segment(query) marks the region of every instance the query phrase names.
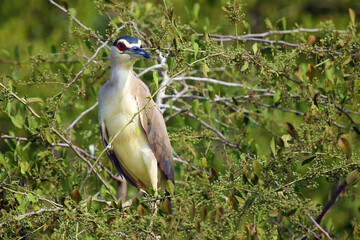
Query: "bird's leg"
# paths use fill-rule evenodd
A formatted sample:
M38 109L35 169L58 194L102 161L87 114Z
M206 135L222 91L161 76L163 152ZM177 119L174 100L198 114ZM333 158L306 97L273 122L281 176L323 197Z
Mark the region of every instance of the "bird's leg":
M132 197L128 200L122 204L123 208L128 207L130 207L132 204L134 198L140 198L144 196L145 194L146 196L146 191L145 187L142 182L138 181L140 182L137 182L138 191L137 194Z

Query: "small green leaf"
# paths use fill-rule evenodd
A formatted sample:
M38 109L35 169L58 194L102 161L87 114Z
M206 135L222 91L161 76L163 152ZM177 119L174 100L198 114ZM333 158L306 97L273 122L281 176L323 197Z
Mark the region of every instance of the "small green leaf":
M163 203L163 207L165 211L167 214L171 214L172 210L171 203L169 199L170 198L165 198L164 202Z
M207 166L207 159L204 157L200 159L200 164L201 168L205 169Z
M199 105L199 101L200 100L196 99L192 102L192 107L194 111L195 114L199 113L198 112Z
M211 102L210 101L206 101L205 104L204 103L206 113L210 115L211 111Z
M280 100L281 96L281 90L279 89L278 88L275 92L273 97L274 103L276 103Z
M273 30L274 28L271 22L267 17L265 20L265 22L266 26L270 29Z
M275 137L273 137L270 142L270 148L272 153L275 158L276 156L276 148L275 141Z
M135 130L136 136L140 136L141 133L139 127L138 128L137 124L135 124Z
M356 15L354 10L350 8L349 7L349 11L348 9L350 18L351 25L354 25L355 23Z
M23 126L22 123L18 118L10 116L11 122L18 128L22 129Z
M174 197L174 192L175 188L173 182L171 180L167 180L166 183L166 189L169 194L173 197Z
M245 61L243 65L244 66L242 66L240 71L242 72L247 70L249 68L249 64L248 61Z
M358 180L360 174L358 170L354 170L350 172L347 176L346 180L347 184L350 184Z
M258 177L259 176L260 176L262 170L262 166L260 162L257 160L256 159L253 163L253 167L254 171Z
M252 49L254 53L254 55L256 55L258 50L258 47L256 42L254 45L253 43Z
M207 73L209 72L209 68L207 64L205 62L203 65L203 73L205 77L208 77L208 74Z
M86 202L87 210L88 212L91 208L92 202L92 196L89 196L87 199L87 204Z
M193 7L193 15L196 20L198 17L198 16L200 9L200 4L199 3L195 3Z
M348 158L350 158L352 154L351 143L350 145L349 137L345 134L343 134L339 137L338 144L342 151L346 154Z
M279 213L278 209L273 209L275 210L271 210L269 213L269 216L273 217L277 217L279 214Z
M199 39L197 34L192 34L191 37L191 43L193 44L197 42L195 41Z
M159 79L158 74L155 70L153 73L153 77L156 87L157 90L159 86Z
M197 43L193 43L194 56L196 60L197 55L199 51L199 45Z
M47 140L51 145L54 141L54 139L49 129L47 127L44 131L46 141Z
M304 160L303 160L301 164L302 166L309 163L315 159L316 157L316 155L312 155L314 156L309 157Z
M282 20L282 26L283 30L286 30L287 28L287 22L285 17L283 17Z
M173 112L173 103L172 99L169 99L168 104L169 102L169 109L171 115Z
M310 81L313 81L311 80L315 77L316 71L315 67L311 64L308 64L308 68L306 74Z
M40 117L40 122L46 126L48 126L48 121L45 117L41 116Z

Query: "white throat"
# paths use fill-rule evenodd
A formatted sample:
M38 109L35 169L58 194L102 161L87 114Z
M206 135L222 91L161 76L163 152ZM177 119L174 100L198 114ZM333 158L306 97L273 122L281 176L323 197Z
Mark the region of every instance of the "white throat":
M116 88L118 92L122 93L126 87L127 84L132 74L134 61L131 61L130 56L127 54L120 54L116 53L110 55L111 65L110 82L111 86Z

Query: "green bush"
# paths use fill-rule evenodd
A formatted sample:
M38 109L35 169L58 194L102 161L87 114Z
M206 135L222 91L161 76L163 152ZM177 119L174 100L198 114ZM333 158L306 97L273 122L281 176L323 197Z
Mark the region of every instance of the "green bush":
M358 197L360 116L359 107L360 41L359 26L354 9L360 5L355 1L348 1L348 7L332 5L327 11L336 13L333 19L325 20L311 1L293 4L251 1L246 3L236 1L184 1L133 1L116 3L109 1L66 1L43 3L29 1L27 6L20 2L4 1L0 3L1 18L0 87L0 128L1 134L0 149L0 235L2 239L114 239L123 238L146 239L293 239L359 238L360 201ZM100 137L96 105L98 91L110 76L109 47L118 36L132 35L142 40L153 60L136 62L135 71L148 85L159 108L163 110L174 152L176 185L171 203L173 212L169 215L169 201L156 201L155 195L135 200L131 207L124 209L116 198L117 182L116 170L105 155ZM284 7L303 10L289 16ZM127 198L136 194L136 189L128 185ZM281 11L274 13L276 5Z

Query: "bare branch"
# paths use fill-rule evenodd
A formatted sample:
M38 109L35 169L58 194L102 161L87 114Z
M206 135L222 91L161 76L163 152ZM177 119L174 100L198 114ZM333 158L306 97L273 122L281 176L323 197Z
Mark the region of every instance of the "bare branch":
M92 60L96 57L100 50L106 46L107 46L107 44L112 38L114 34L115 34L123 28L126 26L124 25L116 29L114 33L110 35L106 41L99 47L97 49L93 55L94 56L90 57L81 70L77 73L72 81L68 83L64 89L63 88L62 95L67 91L67 90L77 79L83 72Z
M306 213L308 214L306 214L308 217L319 230L329 239L331 239L330 235L313 219L310 215L311 214Z
M30 216L39 214L43 212L53 212L57 211L62 210L64 209L60 207L58 207L54 208L46 209L42 208L36 211L23 214L15 216L14 217L14 218L19 219L24 218ZM5 221L0 223L0 227L7 222Z
M79 25L79 26L87 31L90 31L90 29L80 22L77 18L72 15L64 8L52 0L49 0L49 2L58 8L70 17L71 17L73 21ZM104 44L104 42L95 32L91 30L91 35L96 38L97 38L100 43ZM110 50L110 47L106 46L109 50Z
M104 181L98 172L94 169L94 165L91 164L89 160L82 156L72 143L69 141L55 129L51 126L50 125L50 129L59 137L66 143L71 147L78 157L80 157L93 171L97 177L102 183L108 191L115 201L117 201L117 199L106 182Z
M238 87L242 88L244 87L243 84L230 82L225 82L220 80L209 78L196 77L188 76L183 76L181 77L176 77L172 79L174 81L187 80L203 82L207 82L222 85L232 87ZM257 92L268 92L268 90L266 89L260 89L256 88L246 87L246 89L251 90Z
M357 123L354 120L350 115L347 109L345 109L336 104L331 98L330 100L331 102L335 107L337 109L341 112L344 113L354 126L353 128L355 132L359 135L360 135L360 131L357 127Z
M65 131L69 131L72 127L73 128L76 123L85 115L93 110L98 106L98 102L97 101L94 105L87 109L83 112L68 126Z

